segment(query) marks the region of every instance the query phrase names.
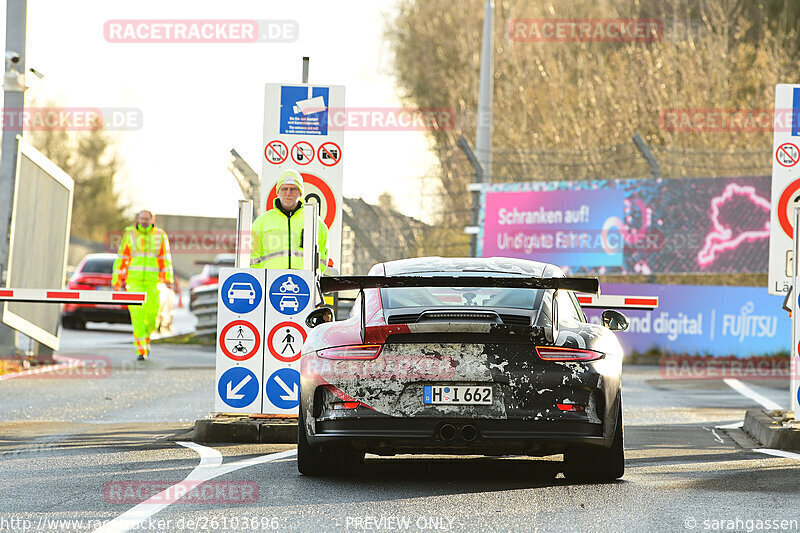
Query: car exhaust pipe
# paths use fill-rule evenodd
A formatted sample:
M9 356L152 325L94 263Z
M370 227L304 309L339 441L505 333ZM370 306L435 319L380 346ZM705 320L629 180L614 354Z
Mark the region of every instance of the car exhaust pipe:
M449 424L445 424L441 426L439 431L439 435L442 439L446 441L450 441L454 439L456 435L456 429L453 425Z
M468 424L461 427L461 436L464 441L469 442L473 441L477 438L478 432L476 427L472 425Z

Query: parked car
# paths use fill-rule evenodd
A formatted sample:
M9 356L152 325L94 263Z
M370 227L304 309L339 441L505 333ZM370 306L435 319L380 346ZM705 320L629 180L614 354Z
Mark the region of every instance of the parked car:
M75 290L94 290L109 291L113 290L111 282L112 278L113 265L118 255L110 253L93 253L86 256L81 260L67 283L67 288ZM130 316L127 306L112 304L70 304L64 304L62 311L62 327L69 329L85 329L87 322L122 323L130 323ZM157 326L159 330L169 330L172 325L172 314L177 300L177 296L170 286L159 284L160 305Z
M318 308L305 321L312 330L302 348L297 464L302 475L320 475L351 472L367 452L383 456L408 453L507 455L516 454L535 456L565 454L564 472L569 479L611 481L624 475L624 460L621 394L622 348L613 331L627 328L627 319L614 309L603 312L605 326L589 324L573 291L598 293L597 279L567 278L557 266L531 261L500 258L416 258L377 264L367 276L321 277L322 291L361 289L349 319L333 322L330 308Z
M234 254L220 254L215 257L214 263L204 264L202 271L198 274L194 275L189 278L189 288L193 289L200 286L217 284L219 275L220 269L224 267L233 267L235 263L235 258Z

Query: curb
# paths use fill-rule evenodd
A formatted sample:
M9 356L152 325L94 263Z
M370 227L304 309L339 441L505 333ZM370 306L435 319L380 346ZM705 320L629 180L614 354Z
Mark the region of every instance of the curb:
M192 435L192 441L200 443L282 443L293 444L297 442L297 419L286 420L282 419L255 419L247 417L217 416L218 417L197 420Z
M800 451L800 427L795 420L793 413L781 410L766 411L760 410L748 410L746 414L743 429L762 444L765 448L778 449L790 451Z

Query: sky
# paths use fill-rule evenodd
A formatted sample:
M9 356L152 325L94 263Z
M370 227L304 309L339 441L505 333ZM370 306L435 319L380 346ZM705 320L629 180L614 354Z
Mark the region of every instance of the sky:
M73 3L60 0L29 0L27 18L27 64L46 75L26 91L26 104L53 100L66 107L135 108L141 111L142 125L138 129L113 132L125 166L119 188L134 209L148 207L157 213L235 217L237 202L243 196L226 166L231 148L235 148L260 175L263 153L264 83L300 83L303 56L310 56L309 83L346 85L346 107L395 107L403 105L393 72L391 50L381 35L397 10L397 0L303 1L207 0L136 1L82 0ZM382 192L391 192L400 211L412 216L421 215L416 188L419 177L432 172L437 164L425 132L347 132L343 149L344 195L375 203ZM121 19L242 19L295 21L300 32L296 41L284 43L118 43L106 41L103 30L105 21ZM5 11L2 30L5 35Z

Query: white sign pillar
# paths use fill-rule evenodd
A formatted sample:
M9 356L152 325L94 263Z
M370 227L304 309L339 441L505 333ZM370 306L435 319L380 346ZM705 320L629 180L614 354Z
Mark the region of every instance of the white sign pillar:
M772 175L768 280L769 293L776 295L786 294L791 284L792 272L790 264L793 247L792 242L793 235L794 207L800 200L800 85L778 84L776 90L773 128L774 132L772 155L773 170Z
M319 205L319 215L328 228L327 246L329 258L333 259L335 267L341 271L342 205L344 130L347 118L345 106L345 87L336 85L329 86L301 84L266 84L265 92L262 167L261 206L265 211L272 208L272 200L276 197L275 184L282 173L289 169L300 172L304 180L304 201L306 205L315 199Z
M262 409L264 345L264 303L267 298L265 291L266 270L262 269L252 269L222 268L219 277L216 365L215 392L215 412L259 414Z

